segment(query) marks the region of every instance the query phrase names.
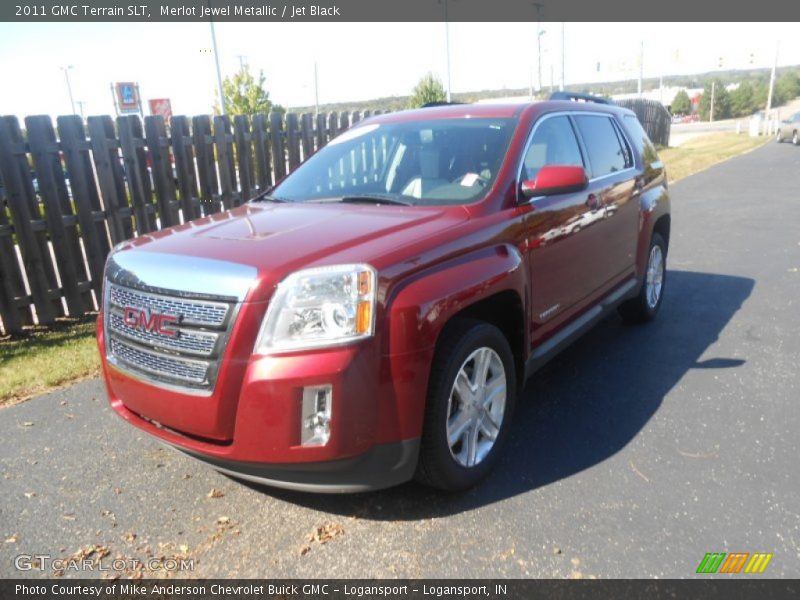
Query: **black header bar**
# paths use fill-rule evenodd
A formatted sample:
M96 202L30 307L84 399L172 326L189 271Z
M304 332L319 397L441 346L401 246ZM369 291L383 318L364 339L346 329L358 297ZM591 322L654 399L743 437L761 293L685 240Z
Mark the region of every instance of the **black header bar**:
M785 0L761 0L755 3L702 0L545 0L536 3L526 0L323 0L316 1L244 0L81 0L72 3L67 0L4 0L0 4L0 22L184 22L213 20L223 22L429 22L434 21L471 22L558 21L621 22L752 22L758 27L758 22L783 21L800 21L800 2Z

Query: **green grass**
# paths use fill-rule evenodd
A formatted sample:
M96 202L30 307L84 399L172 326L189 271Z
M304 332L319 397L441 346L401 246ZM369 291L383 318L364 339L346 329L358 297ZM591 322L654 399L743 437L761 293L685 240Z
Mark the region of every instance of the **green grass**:
M0 405L12 403L61 385L99 372L99 358L94 333L94 321L84 321L64 320L49 328L39 327L26 328L24 334L8 337L0 337Z
M738 134L731 132L713 133L688 140L683 145L659 150L659 156L666 166L668 178L673 182L704 170L716 164L765 144L774 139L770 136L752 137L745 134Z

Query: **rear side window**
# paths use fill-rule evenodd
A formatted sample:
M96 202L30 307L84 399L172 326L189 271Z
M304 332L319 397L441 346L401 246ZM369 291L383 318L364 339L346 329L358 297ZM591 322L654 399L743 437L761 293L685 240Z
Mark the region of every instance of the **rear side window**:
M574 115L575 120L586 147L593 179L619 171L632 166L632 160L626 144L620 137L619 133L609 117L590 115Z
M533 180L544 165L585 166L576 137L569 119L565 116L548 117L538 125L525 155L523 166L523 179Z
M638 151L647 164L657 159L656 148L645 131L637 117L634 115L625 115L624 120L624 124L632 139L632 143L636 146Z

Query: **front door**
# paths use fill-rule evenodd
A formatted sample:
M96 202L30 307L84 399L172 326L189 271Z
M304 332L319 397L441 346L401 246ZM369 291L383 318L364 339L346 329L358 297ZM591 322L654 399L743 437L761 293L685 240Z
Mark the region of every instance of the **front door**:
M526 223L532 291L532 310L531 339L535 341L554 327L568 314L571 308L592 293L597 283L593 270L597 254L602 251L600 239L592 235L593 222L602 217L605 209L599 204L595 204L588 189L577 193L559 194L530 199L533 211L527 215ZM525 152L520 175L520 180L533 180L544 165L581 166L588 170L588 165L569 116L565 114L544 115L537 123Z

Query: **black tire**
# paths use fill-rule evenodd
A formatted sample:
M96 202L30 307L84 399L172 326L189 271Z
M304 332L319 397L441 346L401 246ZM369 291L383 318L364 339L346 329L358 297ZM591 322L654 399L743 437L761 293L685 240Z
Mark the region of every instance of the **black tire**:
M447 491L460 491L474 486L489 474L496 462L501 449L508 435L517 393L517 386L514 357L507 339L499 329L485 322L469 319L459 319L446 326L440 337L432 364L418 465L415 477L421 483ZM461 465L454 455L448 440L448 424L451 396L456 377L473 353L482 348L489 348L497 354L505 372L506 384L505 408L494 444L482 460L471 466Z
M658 232L653 232L648 252L648 268L653 254L653 250L656 246L660 247L663 269L660 289L656 303L648 298L648 278L647 267L644 274L640 291L637 296L619 305L618 312L626 323L640 323L652 321L657 315L663 301L664 291L666 280L666 269L667 247L665 240Z
M800 134L797 130L793 132L792 140L792 144L796 146L800 145Z
M782 133L781 130L778 130L776 134L776 142L778 143L782 143L783 141Z

